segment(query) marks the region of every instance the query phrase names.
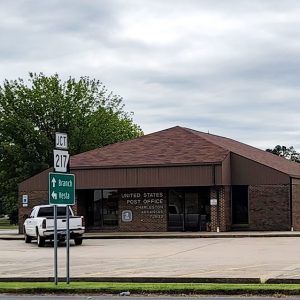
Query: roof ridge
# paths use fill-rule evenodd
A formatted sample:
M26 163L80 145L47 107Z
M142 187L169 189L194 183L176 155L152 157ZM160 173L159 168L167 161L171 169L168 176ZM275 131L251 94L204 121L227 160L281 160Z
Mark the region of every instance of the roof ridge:
M229 151L199 136L198 137L191 132L179 126L176 126L149 134L133 139L109 145L73 156L71 162L72 167L89 165L94 167L98 166L121 165L125 166L140 165L151 165L196 163L219 162L223 161L225 156L229 153Z
M227 140L232 142L241 144L247 147L251 147L252 149L260 151L264 153L270 153L264 150L253 146L249 144L243 143L245 142L238 141L232 138L230 138L215 134L207 133L192 129L186 128L186 129L203 134L209 136L213 136L222 139ZM227 150L229 149L227 149L222 146L218 145L219 146ZM202 138L206 138L204 139L209 140L206 136ZM213 141L211 141L212 143L216 144L218 144ZM196 133L193 134L197 135ZM272 154L271 152L270 154Z
M207 133L200 131L184 127L179 127L186 131L190 133L191 134L192 134L198 138L202 138L206 140L206 141L227 151L231 152L230 150L224 147L213 141L212 141L205 137L207 136L202 137L201 135L201 137L194 132L200 133L206 135L210 135L218 137L222 137L217 135L216 135L208 133Z
M221 136L214 134L207 133L199 131L192 129L186 128L184 128L197 136L197 132L198 133L205 135L202 137L206 140L209 140L209 136L215 137L219 139L220 139L220 143L228 141L228 142L241 145L244 147L250 148L257 153L257 152L263 154L264 156L270 158L268 159L276 160L290 166L294 165L295 167L297 164L297 162L289 160L283 157L275 155L274 154L267 151L239 141L227 137ZM279 166L270 165L268 162L260 160L255 160L259 163L263 165L271 168L280 172L286 173L286 170L281 170L283 169ZM242 157L254 160L248 156L241 153L240 153L234 149L232 149L229 145L229 147L225 149ZM216 142L212 141L209 142L216 144L220 147L224 149L224 147Z

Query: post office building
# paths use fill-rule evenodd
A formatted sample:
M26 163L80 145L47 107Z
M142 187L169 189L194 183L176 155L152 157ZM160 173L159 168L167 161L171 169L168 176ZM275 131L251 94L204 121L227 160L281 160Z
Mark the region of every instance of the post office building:
M76 213L85 217L87 230L92 231L156 232L177 231L220 231L243 230L277 231L300 230L300 164L285 159L231 139L176 126L172 128L143 136L139 138L110 145L71 157L70 168L76 179L76 203L74 207ZM20 229L24 215L35 205L48 203L48 174L50 170L47 170L26 180L19 185L20 207L19 211ZM22 206L22 200L26 196L27 206Z

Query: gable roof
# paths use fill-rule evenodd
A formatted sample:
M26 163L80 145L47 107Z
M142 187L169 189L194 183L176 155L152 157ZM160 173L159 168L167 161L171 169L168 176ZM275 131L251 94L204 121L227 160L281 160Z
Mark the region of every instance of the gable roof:
M178 126L150 134L134 139L117 143L76 155L71 158L71 168L90 168L130 166L148 166L186 164L198 164L221 163L229 153L229 151L207 140L197 136L185 129Z
M150 134L131 140L117 143L76 155L71 158L71 169L88 168L98 168L140 166L177 165L202 164L214 164L221 163L230 152L234 153L279 171L294 177L300 177L300 164L286 160L286 159L237 141L231 139L186 128L177 126L171 128Z
M273 154L237 141L232 139L210 134L208 134L194 130L186 128L187 131L191 132L197 136L205 139L213 143L230 151L231 152L239 155L254 161L294 177L300 177L300 164L286 159Z

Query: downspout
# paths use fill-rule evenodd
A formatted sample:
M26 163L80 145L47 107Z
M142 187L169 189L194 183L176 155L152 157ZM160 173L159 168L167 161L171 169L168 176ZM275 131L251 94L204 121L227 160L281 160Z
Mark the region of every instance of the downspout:
M293 203L292 190L293 192L292 183L292 179L290 176L290 221L291 231L294 231L293 226Z

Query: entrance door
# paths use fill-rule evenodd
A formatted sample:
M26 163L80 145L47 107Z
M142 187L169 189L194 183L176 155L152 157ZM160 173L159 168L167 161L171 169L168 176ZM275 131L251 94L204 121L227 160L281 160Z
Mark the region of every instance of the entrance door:
M184 231L184 194L183 192L179 190L172 189L170 190L169 191L169 202L168 211L169 209L168 227L170 231Z
M199 193L197 192L186 192L185 195L185 199L184 208L185 206L184 213L184 224L185 230L190 231L199 231L200 229L200 212L199 197Z
M77 192L78 198L78 212L85 217L87 229L111 229L118 226L118 201L119 199L118 194L118 190L82 190Z
M169 231L205 231L207 226L206 225L210 220L210 206L209 202L210 196L210 191L208 187L202 187L204 188L192 189L169 189L169 212L168 227Z

